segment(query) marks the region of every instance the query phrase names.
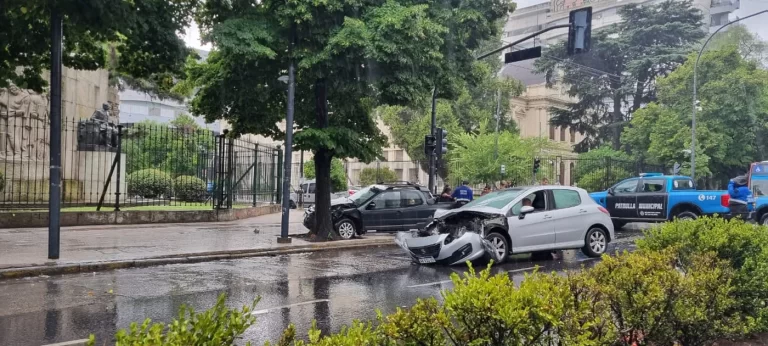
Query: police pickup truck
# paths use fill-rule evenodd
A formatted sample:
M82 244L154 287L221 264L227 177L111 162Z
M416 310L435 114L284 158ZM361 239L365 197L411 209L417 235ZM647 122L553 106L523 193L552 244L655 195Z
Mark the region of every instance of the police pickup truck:
M595 201L608 210L616 229L620 228L630 222L660 222L675 219L694 219L700 216L717 214L724 216L730 216L729 202L730 198L727 191L710 191L696 190L693 180L689 176L665 175L661 173L642 173L640 177L628 178L616 184L606 191L589 194Z

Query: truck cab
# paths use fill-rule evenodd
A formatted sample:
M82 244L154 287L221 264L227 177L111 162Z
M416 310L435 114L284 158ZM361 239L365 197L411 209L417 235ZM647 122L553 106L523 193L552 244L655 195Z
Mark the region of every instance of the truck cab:
M756 221L763 225L768 225L768 161L754 162L750 166L749 181L748 185L752 191L755 201Z
M622 180L605 191L590 194L593 199L608 210L616 228L622 227L628 222L662 222L676 218L683 219L693 219L705 215L730 215L729 198L727 191L709 191L697 190L692 179L686 176L672 175L665 175L661 173L643 173L639 176Z

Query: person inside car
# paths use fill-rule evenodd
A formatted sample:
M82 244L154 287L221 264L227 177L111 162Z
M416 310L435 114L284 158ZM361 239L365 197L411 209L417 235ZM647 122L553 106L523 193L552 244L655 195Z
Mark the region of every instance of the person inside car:
M473 191L469 186L468 187L469 183L467 180L464 180L461 186L457 187L455 191L453 192L452 197L456 199L457 200L465 200L472 201L473 199Z
M731 209L731 213L736 214L747 214L749 211L749 203L752 199L753 196L751 191L748 186L748 180L745 175L741 175L730 180L728 186L728 190L730 197L729 208Z
M451 195L451 188L449 185L445 185L440 196L438 197L437 202L452 202L455 200L454 199Z
M524 198L522 201L522 206L532 206L532 201L528 198Z

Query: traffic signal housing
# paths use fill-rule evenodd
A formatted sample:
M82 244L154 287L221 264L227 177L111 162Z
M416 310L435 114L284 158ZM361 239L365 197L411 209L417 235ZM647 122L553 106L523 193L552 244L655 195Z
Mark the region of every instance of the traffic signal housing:
M447 137L448 133L445 129L441 128L436 128L436 144L437 146L436 151L438 159L442 159L442 156L448 152L448 141Z
M567 55L573 55L587 52L590 50L591 42L592 7L586 7L571 11L569 17L569 25L570 23L567 45Z
M535 158L534 160L533 171L535 173L537 173L539 171L541 160L539 158Z
M427 158L429 158L434 152L435 147L436 145L435 136L430 135L426 135L425 138L424 151Z

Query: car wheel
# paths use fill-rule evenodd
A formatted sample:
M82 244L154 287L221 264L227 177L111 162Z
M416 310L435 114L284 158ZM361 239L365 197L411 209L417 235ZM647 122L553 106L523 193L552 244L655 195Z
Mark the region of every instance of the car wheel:
M677 214L674 218L681 220L694 220L698 218L698 216L696 213L688 211L684 211Z
M619 230L626 226L627 222L621 221L615 221L615 220L611 222L613 222L614 230Z
M608 238L605 231L601 228L593 227L587 233L585 240L585 245L581 252L585 253L588 257L598 257L605 253L607 248L608 242Z
M762 216L760 220L760 224L764 226L768 226L768 213L766 213L766 214Z
M290 199L289 204L290 209L296 209L297 207L296 203L292 200L291 201Z
M510 247L508 243L506 238L502 235L494 232L487 235L486 239L490 244L494 252L490 254L486 254L486 260L492 260L498 264L504 263L509 255Z
M343 219L336 224L336 230L341 238L346 240L354 238L356 234L356 227L354 223L349 219Z

